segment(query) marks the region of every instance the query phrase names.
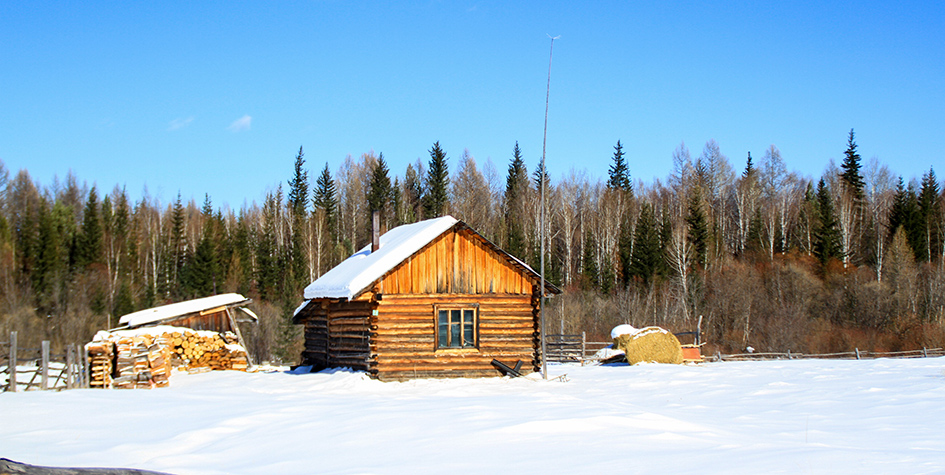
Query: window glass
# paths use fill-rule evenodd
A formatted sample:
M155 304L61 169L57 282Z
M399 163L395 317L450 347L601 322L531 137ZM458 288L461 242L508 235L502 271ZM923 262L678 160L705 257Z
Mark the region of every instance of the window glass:
M463 309L463 336L464 338L463 347L473 347L475 342L474 333L474 310L470 309Z
M449 332L450 328L449 315L449 311L445 310L439 310L438 315L438 339L440 347L449 347Z
M451 336L450 347L462 347L462 340L461 336L462 327L461 310L451 310Z

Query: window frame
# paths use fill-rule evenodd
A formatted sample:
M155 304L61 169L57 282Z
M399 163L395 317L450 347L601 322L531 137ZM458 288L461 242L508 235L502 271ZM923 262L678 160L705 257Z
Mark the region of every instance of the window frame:
M438 352L447 351L478 351L480 338L479 331L480 316L479 313L479 305L471 303L435 304L433 313L434 325L434 350ZM462 317L464 310L472 310L473 314L472 329L473 341L471 345L467 346L447 346L452 342L448 341L445 346L441 346L440 335L440 320L439 315L441 311L459 311ZM461 338L464 338L466 328L465 324L461 324L460 332ZM452 333L450 330L447 334L449 340ZM452 321L450 316L450 325L452 325Z

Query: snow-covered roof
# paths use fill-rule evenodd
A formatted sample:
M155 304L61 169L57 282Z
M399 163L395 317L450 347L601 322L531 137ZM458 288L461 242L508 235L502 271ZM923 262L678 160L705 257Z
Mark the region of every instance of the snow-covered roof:
M242 295L235 293L228 293L171 304L147 309L125 315L120 318L119 323L131 328L158 322L223 306L230 306L249 301Z
M304 289L304 298L308 300L318 298L339 298L352 299L361 293L374 282L455 225L459 221L451 216L437 218L397 227L380 236L380 248L372 253L370 244L321 276Z

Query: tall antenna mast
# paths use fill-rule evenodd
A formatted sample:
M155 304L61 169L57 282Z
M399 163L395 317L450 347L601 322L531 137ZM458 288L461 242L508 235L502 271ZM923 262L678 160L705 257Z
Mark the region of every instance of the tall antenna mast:
M540 319L542 374L544 379L548 380L547 364L546 341L545 308L545 235L546 226L545 223L545 190L546 186L545 182L546 172L545 163L549 100L550 94L550 87L551 69L553 54L553 42L561 36L552 37L548 35L551 40L549 59L548 75L546 91L546 107L544 121L543 144L540 172L540 207L541 205L540 222L541 227L540 234L540 275L541 281L540 290Z

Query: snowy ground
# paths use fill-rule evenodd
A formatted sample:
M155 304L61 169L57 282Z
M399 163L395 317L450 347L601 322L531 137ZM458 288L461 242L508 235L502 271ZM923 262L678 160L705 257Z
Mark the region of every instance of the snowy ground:
M550 366L552 377L567 373L568 382L527 379L425 380L384 384L350 372L309 374L221 372L173 375L170 389L117 391L83 390L0 394L0 457L37 465L134 467L181 474L190 473L434 473L449 468L458 473L945 473L945 358L891 360L728 362L689 366L658 365L594 367Z

